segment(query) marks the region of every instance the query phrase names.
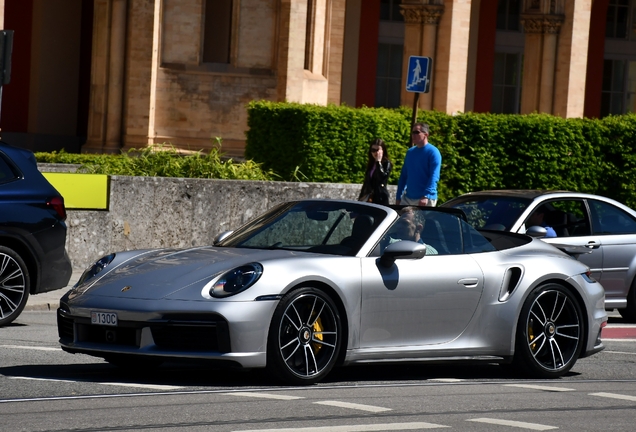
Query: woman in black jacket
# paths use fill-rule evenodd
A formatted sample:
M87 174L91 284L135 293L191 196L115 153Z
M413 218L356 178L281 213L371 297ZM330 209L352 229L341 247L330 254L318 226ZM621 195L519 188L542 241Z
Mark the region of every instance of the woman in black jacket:
M358 199L361 201L366 201L384 205L389 205L389 194L387 188L388 178L392 168L392 164L389 159L384 140L377 138L369 146L367 167L361 192Z

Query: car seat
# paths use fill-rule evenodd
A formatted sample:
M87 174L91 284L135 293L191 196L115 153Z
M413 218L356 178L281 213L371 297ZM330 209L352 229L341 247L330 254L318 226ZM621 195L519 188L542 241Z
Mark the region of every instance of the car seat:
M423 243L431 246L437 250L439 255L447 255L451 253L448 247L439 221L433 219L429 219L425 221L424 227L421 232L420 237Z
M374 230L372 217L368 215L358 215L355 219L353 223L351 235L343 239L340 243L342 245L350 248L352 253L356 253L369 237Z

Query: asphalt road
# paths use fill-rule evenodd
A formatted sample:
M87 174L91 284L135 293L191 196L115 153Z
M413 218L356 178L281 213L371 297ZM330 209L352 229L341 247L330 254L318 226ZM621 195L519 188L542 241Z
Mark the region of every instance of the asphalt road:
M283 387L262 371L219 370L200 364L186 365L168 364L157 369L133 373L122 371L96 358L62 353L57 343L54 311L25 311L12 325L0 329L0 431L126 431L143 430L324 432L454 429L465 431L563 430L582 431L633 431L636 409L636 337L605 340L607 349L596 355L579 361L567 376L557 380L523 380L494 365L454 364L450 365L422 364L373 366L341 368L330 375L326 382L310 387ZM610 328L635 328L612 316Z

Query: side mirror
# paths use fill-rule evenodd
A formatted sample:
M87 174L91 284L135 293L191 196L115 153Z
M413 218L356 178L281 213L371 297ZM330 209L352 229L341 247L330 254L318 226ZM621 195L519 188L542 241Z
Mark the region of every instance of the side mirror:
M405 240L390 244L384 251L384 252L380 258L380 264L385 267L391 267L396 259L422 259L426 254L426 246L422 244L413 241Z
M547 231L546 228L539 226L530 226L526 231L526 235L528 235L534 238L543 238L547 235Z
M221 242L228 237L234 232L230 230L231 231L225 231L219 234L215 237L213 241L213 245L215 245Z

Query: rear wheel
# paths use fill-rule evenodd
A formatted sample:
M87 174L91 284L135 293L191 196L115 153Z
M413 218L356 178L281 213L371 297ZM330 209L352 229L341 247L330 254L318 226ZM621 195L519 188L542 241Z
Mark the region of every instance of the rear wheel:
M0 326L7 325L16 319L20 314L26 305L29 294L30 279L27 267L25 263L19 255L13 250L4 246L0 246Z
M572 368L579 356L583 346L584 328L584 320L578 300L567 290L557 284L545 284L533 291L527 299L522 309L517 329L514 363L518 370L538 378L554 378L564 375Z
M282 299L275 312L270 326L267 351L268 359L268 368L283 380L289 383L297 385L304 385L316 383L325 377L332 369L338 357L342 339L342 327L338 310L332 299L326 293L314 288L302 288L290 293Z

